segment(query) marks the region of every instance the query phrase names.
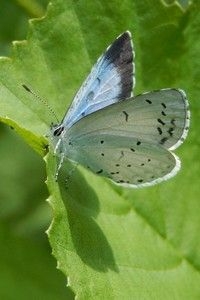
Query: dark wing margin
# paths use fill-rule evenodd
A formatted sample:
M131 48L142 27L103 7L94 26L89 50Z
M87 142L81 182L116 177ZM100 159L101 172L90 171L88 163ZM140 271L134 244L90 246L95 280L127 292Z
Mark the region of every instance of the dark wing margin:
M121 77L121 92L118 97L118 99L124 99L128 98L132 96L132 90L135 84L135 66L133 60L134 60L133 43L132 45L131 33L128 31L126 31L117 38L106 51L105 54L105 59L106 59L111 63L113 63L116 67Z
M64 123L66 127L70 127L80 119L87 115L91 114L93 112L120 101L131 97L135 82L135 75L134 57L133 46L130 32L126 31L117 38L114 41L99 58L86 79L85 80L75 96L69 109L63 119L62 123Z

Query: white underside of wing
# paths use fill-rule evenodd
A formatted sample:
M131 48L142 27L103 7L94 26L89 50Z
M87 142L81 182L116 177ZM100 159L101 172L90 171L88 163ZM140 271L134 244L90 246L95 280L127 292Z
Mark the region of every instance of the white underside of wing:
M137 188L150 187L155 185L172 178L178 173L181 167L181 162L178 156L177 157L174 153L170 153L174 156L176 162L174 167L171 172L167 174L162 177L161 177L155 179L150 182L143 183L139 184L133 184L121 183L117 183L111 179L112 182L117 185L129 188Z
M95 112L82 119L72 126L63 136L66 147L64 151L67 157L90 169L94 173L108 178L118 184L129 187L140 187L151 186L174 176L180 168L180 162L177 156L170 151L180 145L187 134L189 123L189 115L188 106L183 91L172 89L166 89L143 94L131 99L110 106Z
M180 167L180 164L178 158L166 149L157 145L151 144L144 142L138 142L138 140L133 138L104 135L92 135L90 136L84 136L80 139L72 142L68 148L67 157L79 163L93 172L98 175L106 177L118 184L135 187L152 185L174 176Z
M180 146L184 141L186 138L188 134L188 130L190 125L190 117L191 113L190 115L189 105L185 91L184 91L180 89L178 91L182 94L185 104L185 122L182 134L179 140L173 145L168 149L172 151L174 150Z
M129 137L148 142L150 144L158 144L163 147L170 150L176 149L183 141L186 138L189 127L190 114L188 108L188 104L183 91L172 89L164 89L164 90L149 92L110 106L93 113L84 118L72 126L69 131L69 135L73 136L76 140L85 135L99 135L103 134Z

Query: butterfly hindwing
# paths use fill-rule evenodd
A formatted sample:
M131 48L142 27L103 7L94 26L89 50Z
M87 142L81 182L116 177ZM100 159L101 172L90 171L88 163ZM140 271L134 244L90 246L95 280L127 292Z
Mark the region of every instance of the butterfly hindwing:
M76 146L74 143L73 155L76 155L75 160L96 174L102 176L112 179L116 183L124 185L129 185L133 187L151 185L159 182L171 177L176 174L180 167L179 159L169 151L157 145L153 145L143 142L139 144L137 139L133 138L131 139L127 137L102 134L103 135L92 135L85 139L83 137Z
M77 93L62 123L68 128L84 116L85 116L104 107L117 102L120 100L125 99L131 96L135 81L134 76L135 69L133 60L134 56L130 32L127 31L118 37L98 60L92 69L91 72Z

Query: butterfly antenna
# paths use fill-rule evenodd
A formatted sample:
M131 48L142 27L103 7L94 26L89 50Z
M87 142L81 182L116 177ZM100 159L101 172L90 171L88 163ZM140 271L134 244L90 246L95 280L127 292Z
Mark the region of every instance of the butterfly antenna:
M30 93L41 102L47 107L50 112L54 117L57 121L58 124L59 122L59 121L54 111L51 106L47 103L47 101L43 99L38 95L31 89L27 86L24 84L22 84L22 86L26 91Z

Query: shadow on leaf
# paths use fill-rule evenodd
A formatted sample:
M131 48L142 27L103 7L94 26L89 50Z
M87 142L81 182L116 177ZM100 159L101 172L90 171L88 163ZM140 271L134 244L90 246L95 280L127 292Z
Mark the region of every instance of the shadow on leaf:
M114 257L113 252L103 232L94 219L98 215L99 209L99 204L97 195L91 186L90 187L82 174L77 169L73 174L66 188L65 178L67 173L64 167L60 175L59 184L63 202L66 208L72 239L78 255L85 264L98 271L105 272L109 269L118 272Z

